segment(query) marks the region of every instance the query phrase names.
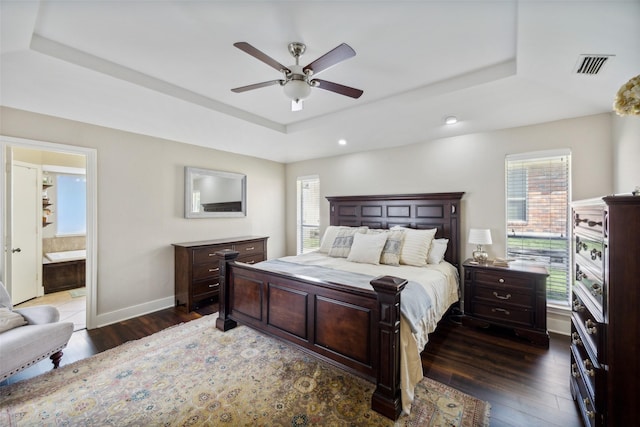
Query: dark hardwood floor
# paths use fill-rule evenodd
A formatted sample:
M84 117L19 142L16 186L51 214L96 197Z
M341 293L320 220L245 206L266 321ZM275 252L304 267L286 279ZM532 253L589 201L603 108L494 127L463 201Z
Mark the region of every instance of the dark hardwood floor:
M444 319L433 334L422 356L424 375L491 403L491 426L552 426L573 427L582 425L569 391L569 337L551 333L550 349L545 349L533 346L505 331L495 329L481 330L460 326L453 318ZM211 305L188 314L173 308L164 310L97 329L75 331L61 361L63 366L132 340L138 339L169 327L215 312L218 305ZM5 381L2 385L30 378L51 369L51 362L47 359Z

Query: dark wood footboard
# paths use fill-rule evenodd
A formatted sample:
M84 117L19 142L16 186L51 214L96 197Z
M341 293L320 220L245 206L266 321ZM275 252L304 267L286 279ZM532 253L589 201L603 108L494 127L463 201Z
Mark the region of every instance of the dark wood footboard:
M226 250L216 253L221 261L220 274L220 310L216 325L218 329L226 331L240 323L285 340L316 356L377 384L372 399L372 409L395 421L401 413L400 367L400 294L406 284L406 280L388 276L379 277L371 281L375 292L283 273L270 272L240 263L235 262L238 252Z

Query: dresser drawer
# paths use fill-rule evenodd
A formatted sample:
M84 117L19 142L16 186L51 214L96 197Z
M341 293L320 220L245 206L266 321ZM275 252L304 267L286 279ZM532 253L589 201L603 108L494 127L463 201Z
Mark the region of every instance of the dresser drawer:
M524 290L521 288L510 286L498 286L496 285L491 287L477 286L474 289L474 297L480 299L486 300L487 303L504 305L502 304L516 305L530 308L534 308L534 294L529 290Z
M604 305L604 295L605 291L602 276L597 274L589 269L589 267L576 263L575 264L575 281L574 286L578 286L585 291L597 306L599 306L599 311L602 312Z
M264 254L255 254L253 255L247 255L242 257L238 257L237 261L249 264L254 264L259 262L264 261Z
M475 277L476 284L483 284L488 285L491 287L497 287L501 289L512 288L518 288L535 289L535 281L528 276L515 275L509 271L503 273L498 271L482 270L477 270Z
M594 406L601 413L605 408L605 401L604 396L606 392L605 384L606 376L606 372L598 360L589 354L581 336L574 324L572 324L572 339L571 350L574 357L575 366L572 364L572 372L578 372L584 382L589 395Z
M582 376L575 357L572 351L571 358L571 378L570 383L573 396L579 408L585 426L590 427L599 427L603 425L601 414L597 412L592 399L592 396L590 396Z
M589 311L574 291L573 296L572 311L572 326L579 335L584 344L594 356L602 363L606 363L606 355L605 349L606 339L605 335L606 331L605 325Z
M239 253L239 258L243 258L243 257L251 255L252 256L258 254L263 254L264 252L263 242L249 242L247 243L236 244L234 249Z
M584 233L594 237L597 239L602 238L604 230L604 208L595 207L595 208L576 209L574 212L574 231L577 233Z
M516 307L504 304L492 304L477 300L472 301L474 316L498 322L498 323L512 325L520 325L530 327L534 327L534 311L524 308Z
M227 245L221 245L209 246L193 250L193 261L194 265L199 264L215 262L216 258L215 252L225 249L234 249L232 244Z
M586 267L594 273L597 277L602 277L604 261L604 242L601 240L592 239L584 236L576 235L575 238L575 245L576 261L577 263Z
M219 266L219 262L216 260L210 260L210 262L203 264L198 264L193 266L193 280L212 279L218 277L220 269Z
M192 288L193 295L195 299L201 299L205 297L210 296L217 295L219 291L219 282L218 278L215 279L197 282L194 282Z

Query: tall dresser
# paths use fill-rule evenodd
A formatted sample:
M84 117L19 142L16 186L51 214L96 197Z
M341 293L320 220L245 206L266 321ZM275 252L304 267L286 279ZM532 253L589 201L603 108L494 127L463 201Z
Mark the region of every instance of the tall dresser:
M572 394L581 413L586 426L640 426L640 196L608 196L603 198L581 201L572 203L573 219L573 246L574 252L573 273L571 343L571 371L570 382Z
M174 243L175 269L175 301L176 307L185 308L188 313L203 303L210 302L219 295L219 260L215 257L216 252L225 249L234 250L240 252L237 261L247 263L254 263L266 260L267 256L267 237L253 236L240 237L181 243Z

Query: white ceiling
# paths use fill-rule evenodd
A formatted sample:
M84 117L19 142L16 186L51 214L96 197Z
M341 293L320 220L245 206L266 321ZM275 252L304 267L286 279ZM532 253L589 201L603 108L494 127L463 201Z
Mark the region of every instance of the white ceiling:
M0 105L283 162L287 162L408 144L432 139L609 112L617 89L640 71L640 0L628 1L482 1L356 1L18 1L0 0L1 28ZM229 89L282 77L276 70L232 46L243 40L287 66L295 62L286 49L289 42L298 41L308 45L300 64L305 65L345 41L358 55L321 73L320 78L364 90L358 100L315 88L301 112L290 112L290 103L278 85L238 94ZM580 54L613 55L595 77L575 74L575 68ZM444 126L443 117L452 113L460 118L458 125ZM349 141L345 147L336 143L341 137Z

